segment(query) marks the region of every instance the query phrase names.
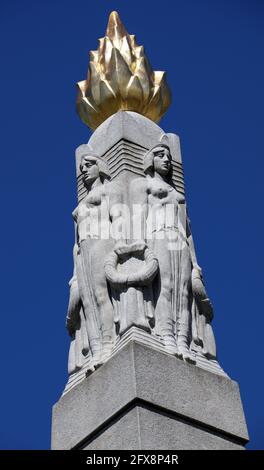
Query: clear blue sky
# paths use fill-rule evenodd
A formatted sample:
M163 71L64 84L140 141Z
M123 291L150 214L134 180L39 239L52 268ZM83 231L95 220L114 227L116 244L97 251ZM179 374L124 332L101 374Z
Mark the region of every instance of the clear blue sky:
M1 203L2 207L1 256L1 309L2 323L1 346L1 402L0 449L44 449L50 447L51 407L58 399L65 385L69 339L64 327L68 296L68 283L72 270L73 225L71 215L76 203L74 148L87 141L91 133L75 114L75 82L85 78L88 64L88 50L97 48L97 39L104 34L110 10L118 10L129 33L136 34L139 44L145 45L150 61L156 70L166 70L173 95L173 104L160 124L166 131L179 133L181 140L189 209L199 262L203 269L208 291L215 308L214 326L220 362L229 375L239 382L251 439L250 449L264 449L263 363L263 197L264 145L263 141L264 77L264 2L260 0L166 0L160 2L141 0L126 1L98 0L0 0L1 86Z

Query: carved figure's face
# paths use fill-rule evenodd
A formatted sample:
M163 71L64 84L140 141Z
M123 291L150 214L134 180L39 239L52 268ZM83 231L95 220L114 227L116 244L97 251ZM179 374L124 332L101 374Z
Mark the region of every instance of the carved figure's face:
M171 155L169 149L162 147L157 147L154 151L154 170L160 174L160 175L165 176L169 173L171 166Z
M82 157L82 158L80 167L83 178L84 184L89 185L94 182L98 177L99 179L99 170L96 157L87 155L86 155Z

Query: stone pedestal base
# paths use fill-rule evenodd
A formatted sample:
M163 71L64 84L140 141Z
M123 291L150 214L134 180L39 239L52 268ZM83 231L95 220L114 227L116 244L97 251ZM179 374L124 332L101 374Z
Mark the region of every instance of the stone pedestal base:
M121 449L136 450L146 449L161 450L203 449L243 449L248 439L247 429L237 383L225 377L211 373L195 366L136 342L131 341L100 368L62 396L53 409L52 438L52 449L121 450Z

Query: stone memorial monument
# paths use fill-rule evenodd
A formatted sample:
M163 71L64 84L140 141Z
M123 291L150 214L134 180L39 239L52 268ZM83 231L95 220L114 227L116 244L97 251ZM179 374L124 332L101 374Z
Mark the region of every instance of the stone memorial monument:
M82 121L94 131L88 143L78 146L76 153L76 167L78 190L78 204L73 213L75 229L75 244L73 250L74 269L70 285L69 301L66 324L71 339L68 364L69 377L62 396L53 408L52 449L243 449L248 437L238 385L229 378L217 361L215 340L212 327L213 307L206 291L201 268L198 264L186 204L179 137L172 133L167 133L156 124L169 107L171 98L164 72L153 71L145 55L143 46L138 46L134 35L127 33L116 12L111 12L105 37L99 40L98 51L91 51L87 80L78 83L77 109Z

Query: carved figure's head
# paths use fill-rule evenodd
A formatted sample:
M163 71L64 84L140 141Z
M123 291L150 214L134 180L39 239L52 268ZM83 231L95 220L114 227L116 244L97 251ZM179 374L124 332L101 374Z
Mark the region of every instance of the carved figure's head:
M100 157L96 155L91 152L88 154L84 154L81 159L80 170L83 176L83 181L85 186L89 186L96 180L100 177L102 183L106 179L110 179L110 175L107 163Z
M172 167L171 163L172 157L170 152L170 148L164 144L158 144L147 152L144 157L144 171L147 175L147 173L151 173L158 172L161 176L168 177Z

